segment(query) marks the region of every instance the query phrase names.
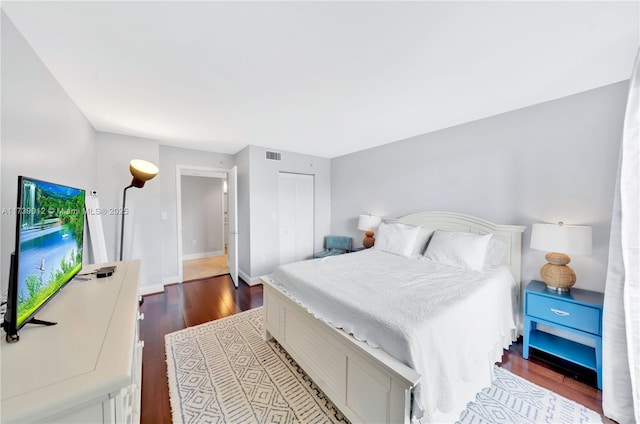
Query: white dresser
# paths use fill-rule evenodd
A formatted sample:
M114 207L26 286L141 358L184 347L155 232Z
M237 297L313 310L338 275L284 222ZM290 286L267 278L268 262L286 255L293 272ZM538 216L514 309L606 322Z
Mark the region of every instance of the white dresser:
M16 422L23 423L37 422L56 423L139 423L142 352L143 342L139 341L138 323L141 318L138 307L139 261L112 263L118 267L112 277L70 282L37 314L37 318L58 323L49 327L28 324L20 330L20 342L10 344L6 342L2 333L0 356L1 371L0 380L0 420L3 424Z

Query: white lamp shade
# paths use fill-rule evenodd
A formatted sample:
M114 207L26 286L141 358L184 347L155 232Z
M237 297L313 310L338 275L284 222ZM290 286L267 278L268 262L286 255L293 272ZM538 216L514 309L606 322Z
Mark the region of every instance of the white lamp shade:
M147 181L153 178L158 174L159 170L155 165L145 160L138 159L130 160L130 171L133 177L139 180L143 181Z
M588 226L569 225L561 223L555 224L533 224L530 247L533 249L549 252L554 252L567 254L588 255L592 253L592 228Z
M362 231L375 231L378 227L381 221L381 217L370 215L360 215L358 222L358 229Z

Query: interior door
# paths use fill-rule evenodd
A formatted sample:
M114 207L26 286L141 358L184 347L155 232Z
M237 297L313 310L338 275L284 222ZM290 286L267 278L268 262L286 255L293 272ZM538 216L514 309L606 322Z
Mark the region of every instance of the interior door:
M296 236L295 232L296 226L296 213L295 204L296 182L295 174L285 173L279 173L279 244L280 264L286 264L296 261Z
M228 242L228 265L231 278L235 287L237 288L239 283L238 276L238 230L237 207L237 168L235 165L228 173L227 180L228 178L228 227L229 231Z
M313 254L314 220L314 175L298 174L280 172L279 177L279 232L280 264L284 264L311 258Z

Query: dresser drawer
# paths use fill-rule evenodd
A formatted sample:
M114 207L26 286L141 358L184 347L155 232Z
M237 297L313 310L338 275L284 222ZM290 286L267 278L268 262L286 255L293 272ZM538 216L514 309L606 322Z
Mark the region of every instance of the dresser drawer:
M526 306L528 315L542 319L568 327L594 334L600 334L600 309L564 301L534 294L528 293Z

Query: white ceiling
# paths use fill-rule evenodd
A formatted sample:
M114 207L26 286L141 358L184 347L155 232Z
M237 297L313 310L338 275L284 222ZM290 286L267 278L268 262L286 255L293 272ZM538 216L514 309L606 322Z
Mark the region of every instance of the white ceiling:
M639 10L638 1L618 2L457 2L366 2L167 2L3 2L1 6L57 80L97 130L153 138L165 144L233 154L250 144L330 158L629 79L639 44Z

